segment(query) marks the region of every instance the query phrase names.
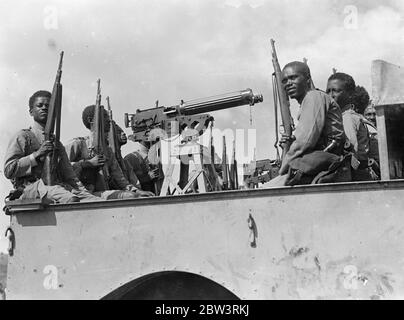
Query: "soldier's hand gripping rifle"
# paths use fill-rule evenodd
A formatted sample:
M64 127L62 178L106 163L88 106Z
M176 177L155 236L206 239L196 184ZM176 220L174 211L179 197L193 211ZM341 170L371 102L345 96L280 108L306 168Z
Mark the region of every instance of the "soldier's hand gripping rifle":
M283 137L285 141L282 146L283 149L282 154L282 159L288 151L292 142L293 120L291 116L289 99L287 95L286 91L282 83L282 72L278 60L275 47L275 41L271 38L272 56L272 61L274 69L273 79L274 95L275 110L277 110L278 101L279 103L281 114L282 124L284 131ZM275 129L278 130L278 128Z
M97 81L97 92L95 108L94 113L94 120L92 125L92 129L94 148L94 155L105 156L107 148L106 141L104 126L105 121L104 118L104 108L101 103L100 78ZM109 186L108 182L109 176L108 168L105 162L100 168L98 172L98 176L96 189L101 190L108 190Z
M48 112L47 122L46 123L44 133L45 137L45 141L53 141L54 147L53 152L47 154L44 160L44 164L42 174L42 179L45 185L54 185L57 180L58 151L57 149L60 142L61 107L62 99L62 86L61 81L63 57L64 52L62 51L60 54L60 58L57 72L51 96Z
M201 133L206 130L209 124L213 119L209 114L203 114L207 112L215 111L245 105L252 105L263 101L262 94L254 95L251 89L247 89L241 91L224 94L207 98L192 100L186 102L182 101L179 105L168 107L160 107L143 110L137 110L135 114L131 114L125 113L125 127L132 127L133 133L129 138L132 140L142 142L148 141L149 133L154 129L163 129L169 136L180 133L186 127L196 129Z

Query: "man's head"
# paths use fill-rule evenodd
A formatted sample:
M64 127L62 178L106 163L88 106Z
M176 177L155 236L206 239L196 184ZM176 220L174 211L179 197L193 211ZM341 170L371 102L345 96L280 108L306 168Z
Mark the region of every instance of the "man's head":
M115 123L116 132L118 141L120 145L121 146L126 144L127 142L127 138L126 134L122 129L120 126Z
M86 107L83 111L82 115L82 119L83 123L87 129L91 130L94 121L95 105L91 105ZM106 133L110 131L110 120L107 112L104 108L104 132Z
M289 97L296 100L301 103L306 94L311 88L311 76L309 67L305 63L297 61L288 63L283 69L282 72L282 83Z
M342 110L346 106L352 103L352 98L355 92L356 85L354 79L350 75L343 73L339 73L337 72L329 77L326 90L327 94L331 96L338 104Z
M376 112L375 107L371 104L364 110L364 114L365 118L376 126Z
M30 114L33 118L35 122L39 123L44 126L46 125L46 120L47 122L49 103L50 105L51 94L49 91L41 90L36 92L30 97L29 102L29 112Z

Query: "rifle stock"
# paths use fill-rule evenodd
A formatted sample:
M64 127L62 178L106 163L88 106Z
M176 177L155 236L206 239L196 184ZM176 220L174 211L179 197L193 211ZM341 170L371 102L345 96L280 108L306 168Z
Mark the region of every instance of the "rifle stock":
M61 113L62 93L62 86L61 81L63 58L64 53L63 50L60 54L59 64L51 96L48 113L47 121L44 129L45 141L49 140L49 141L53 140L54 145L54 149L52 153L46 155L44 160L44 164L42 174L42 179L45 185L55 185L57 178L57 174L56 170L58 162L58 153L57 148L59 144L60 140Z
M272 61L274 69L274 74L276 87L277 97L274 97L275 101L279 101L283 128L284 126L284 132L286 136L290 138L292 135L293 123L290 111L290 104L289 99L282 83L282 73L277 56L275 46L275 41L271 38L272 56ZM283 146L282 157L287 153L290 147L291 143L289 139Z

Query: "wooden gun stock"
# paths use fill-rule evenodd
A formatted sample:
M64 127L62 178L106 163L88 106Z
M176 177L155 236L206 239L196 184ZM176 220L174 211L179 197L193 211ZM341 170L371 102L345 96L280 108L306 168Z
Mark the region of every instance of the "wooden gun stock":
M57 180L57 174L56 170L58 162L58 151L57 149L60 142L61 111L62 97L62 86L61 81L63 57L64 53L63 50L60 54L60 58L57 72L51 96L48 113L47 121L45 127L44 133L45 137L45 141L49 140L54 142L54 149L52 153L46 155L43 168L42 175L42 179L45 185L54 185Z

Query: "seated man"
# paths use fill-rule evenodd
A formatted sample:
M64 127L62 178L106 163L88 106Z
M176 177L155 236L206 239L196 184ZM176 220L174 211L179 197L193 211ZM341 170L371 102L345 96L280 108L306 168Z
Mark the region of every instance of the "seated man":
M363 116L355 112L354 100L356 87L354 79L350 75L343 73L335 73L329 77L327 85L327 92L338 104L341 107L343 118L344 131L353 149L352 174L352 181L366 181L373 180L370 174L369 167L369 159L368 155L369 149L369 133L364 122Z
M136 175L133 169L126 159L123 158L121 152L121 147L127 143L127 137L125 133L120 126L113 122L115 126L116 138L119 146L119 150L115 151L119 153L119 155L116 155L117 160L122 172L127 180L133 185L140 188L139 180ZM145 191L147 189L141 188Z
M369 150L368 154L369 160L369 166L370 174L373 180L380 180L380 173L379 158L378 143L376 121L376 111L374 106L370 100L369 95L364 87L357 86L355 92L353 99L353 103L355 106L355 111L362 116L362 119L368 131L369 135Z
M130 184L123 174L121 169L110 147L108 147L104 155L98 155L94 153L93 138L91 134L91 136L74 138L73 141L66 145L66 150L69 158L77 175L82 182L90 191L104 199L121 199L153 196L154 194L150 192L141 190ZM110 176L105 178L120 189L116 190L109 190L101 189L100 184L96 183L99 178L99 171L104 165L107 167ZM94 117L95 106L91 105L84 109L82 115L82 120L85 127L91 131ZM104 124L105 140L110 129L110 121L107 113L104 109Z
M6 177L11 180L17 192L21 193L20 199L45 199L59 203L65 203L78 202L82 200L96 201L101 199L90 194L79 181L75 174L66 154L63 145L59 142L55 150L53 142L44 140L44 130L48 116L48 111L51 95L49 91L37 91L29 98L29 113L33 117L34 123L32 127L18 131L13 137L9 143L5 158L4 172ZM52 152L57 152L59 158L58 165L56 169L58 180L56 184L52 186L45 185L42 179L44 160L47 154Z
M312 182L314 178L321 179L317 176L323 173L323 179L316 182L328 182L335 181L337 171L341 164L344 141L344 131L342 121L342 114L338 105L325 93L321 91L311 89L311 77L309 67L304 63L296 61L287 64L283 69L283 75L282 82L289 97L296 100L300 105L299 115L294 137L290 137L291 146L283 158L281 167L279 171L280 176L274 179L270 185L274 186L285 185L307 184ZM281 142L286 143L288 138L283 137ZM328 180L324 180L326 176Z
M370 168L379 176L375 180L379 179L380 175L380 167L379 162L380 164L379 153L379 142L377 138L376 114L375 107L370 103L366 108L363 114L366 120L365 124L369 132L369 154Z
M159 176L159 169L150 163L148 157L149 148L146 145L146 143L138 143L138 150L132 152L126 155L124 159L126 163L133 171L138 179L142 189L157 193L158 195L158 190L156 190L155 183Z

